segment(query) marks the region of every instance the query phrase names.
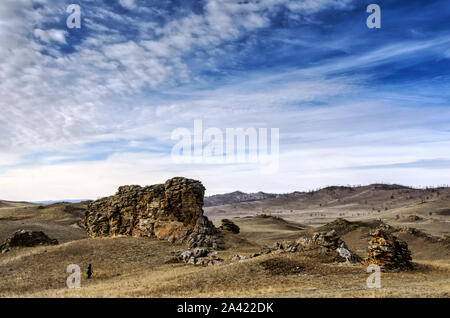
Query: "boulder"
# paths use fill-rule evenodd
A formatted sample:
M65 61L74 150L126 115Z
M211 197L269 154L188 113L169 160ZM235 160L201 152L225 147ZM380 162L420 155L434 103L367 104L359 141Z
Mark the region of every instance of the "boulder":
M176 243L188 242L191 247L211 247L218 249L224 246L218 230L208 218L203 215L203 203L205 189L200 181L178 177L170 179L164 183L145 187L134 185L120 187L115 195L91 202L89 204L83 220L88 234L92 237L101 237L122 235L135 236L154 237Z
M49 238L44 232L40 231L33 231L19 230L14 233L11 237L6 240L4 244L0 245L0 252L5 253L9 251L14 248L27 247L32 247L40 245L57 245L58 241L55 239Z
M339 254L341 257L345 258L347 264L355 264L360 262L361 260L358 256L354 254L347 249L346 248L340 247L341 248L337 248L336 250Z

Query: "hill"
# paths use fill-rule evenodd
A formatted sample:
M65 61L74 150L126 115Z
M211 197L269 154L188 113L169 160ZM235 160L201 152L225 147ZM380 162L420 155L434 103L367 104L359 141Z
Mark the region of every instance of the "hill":
M254 201L258 201L267 199L271 198L275 198L279 195L261 192L253 193L245 193L240 191L236 191L230 193L208 196L204 198L204 206L206 207L222 205L236 203Z
M450 262L449 247L441 242L435 242L410 234L403 236L412 250L415 270L397 273L383 273L382 278L383 289L371 290L364 287L367 276L365 265L348 266L332 263L324 263L319 255L306 252L270 254L234 262L231 257L237 253L245 255L259 252L262 247L277 240L292 239L308 233L314 229L277 218L269 217L248 217L233 219L241 228L241 234L225 234L228 249L219 252L219 256L224 260L223 264L205 267L171 262L171 256L184 246L173 245L166 241L139 237L83 238L57 245L22 249L0 256L0 273L3 277L0 296L55 297L334 297L448 297L450 292ZM376 224L346 222L349 229L343 237L349 247L364 256L368 241L367 232ZM65 287L66 276L65 267L70 264L78 264L84 271L88 264L93 264L94 276L88 281L83 275L81 290L72 290ZM334 227L336 223L324 225L324 229ZM397 236L403 233L395 232Z
M221 205L205 207L205 214L212 219L219 219L223 217L239 217L261 215L277 216L295 222L312 226L324 224L340 217L351 220L374 219L380 218L398 225L419 227L433 234L444 232L449 233L449 226L445 222L449 220L450 188L446 187L422 189L417 189L399 185L371 184L373 185L352 187L334 186L308 192L296 192L258 200L232 203Z

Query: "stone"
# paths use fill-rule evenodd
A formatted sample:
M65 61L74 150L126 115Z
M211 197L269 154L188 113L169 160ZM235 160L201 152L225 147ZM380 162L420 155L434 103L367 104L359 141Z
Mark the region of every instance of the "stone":
M205 248L196 248L192 251L190 250L182 251L177 258L179 261L183 261L188 264L203 266L209 266L218 264L224 261L218 257L218 252L214 251L212 252Z
M14 233L11 237L6 240L4 244L0 245L0 250L2 254L3 254L15 248L26 247L32 247L42 245L57 245L58 241L47 236L44 232L40 231L33 231L19 230Z
M408 270L413 268L411 261L411 253L406 242L401 241L396 237L390 233L385 228L381 227L370 233L371 237L368 247L369 253L367 260L367 264L375 264L384 270Z
M124 186L120 187L115 195L91 202L89 204L83 220L87 233L92 237L102 237L122 235L141 237L155 237L162 240L167 240L172 243L188 243L190 247L214 247L219 250L224 246L219 231L207 217L203 215L203 203L205 189L200 181L179 177L167 180L164 184L160 184L143 187L135 185Z
M208 255L209 251L205 248L202 248L199 247L195 248L192 254L194 255L192 256L196 258L203 257L204 257Z
M356 256L347 249L342 247L338 248L337 247L337 251L341 257L345 258L347 264L355 264L360 262L360 261L359 257Z
M190 261L189 260L192 256L192 252L188 250L187 250L183 252L182 252L180 256L182 260L184 260L186 262Z

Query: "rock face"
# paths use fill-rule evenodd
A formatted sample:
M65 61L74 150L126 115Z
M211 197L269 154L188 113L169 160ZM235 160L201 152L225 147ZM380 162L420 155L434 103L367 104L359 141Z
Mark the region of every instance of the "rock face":
M368 264L375 264L379 266L383 269L392 270L403 270L412 268L411 259L411 253L408 248L407 243L399 240L383 228L381 227L371 233L371 238L369 242L369 254L367 260Z
M237 234L240 232L240 228L235 223L228 219L222 219L222 225L218 228L223 231L227 231L232 233Z
M91 202L85 215L83 222L89 235L93 237L98 237L122 235L155 237L159 239L166 239L173 243L188 242L191 247L206 247L221 248L223 244L222 239L218 236L218 231L214 226L203 214L203 201L205 189L200 181L178 177L160 184L144 187L133 185L120 187L116 195Z
M7 239L4 244L0 245L0 252L5 253L9 251L14 248L23 247L31 247L41 245L58 245L58 240L49 238L46 234L40 231L33 231L19 230L13 234L13 236Z

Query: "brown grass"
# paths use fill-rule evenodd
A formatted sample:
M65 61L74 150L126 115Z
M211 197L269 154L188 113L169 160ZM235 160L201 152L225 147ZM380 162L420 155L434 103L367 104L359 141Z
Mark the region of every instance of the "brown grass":
M309 226L272 218L238 218L233 220L241 227L241 234L225 234L227 250L219 252L219 256L225 260L224 264L206 267L175 263L169 264L172 253L185 247L172 245L167 242L153 239L124 237L89 239L80 228L71 226L79 219L79 211L64 208L64 204L44 209L34 207L0 208L0 231L3 236L12 232L17 226L26 225L50 231L49 235L60 240L62 244L55 246L44 246L16 250L0 255L0 297L7 297L450 297L450 261L449 248L439 243L434 243L412 235L402 235L412 250L415 267L413 271L394 273L382 273L382 288L378 290L368 289L366 285L368 274L362 265L353 266L331 263L325 258L310 252L270 254L243 261L231 261L230 256L237 254L248 255L259 251L263 245L271 245L278 240L292 240L312 230ZM349 247L364 256L363 248L367 247L368 227L360 226L342 236ZM78 264L83 272L82 287L79 291L66 288L66 267L70 264ZM93 264L94 277L88 281L85 274L88 264Z

